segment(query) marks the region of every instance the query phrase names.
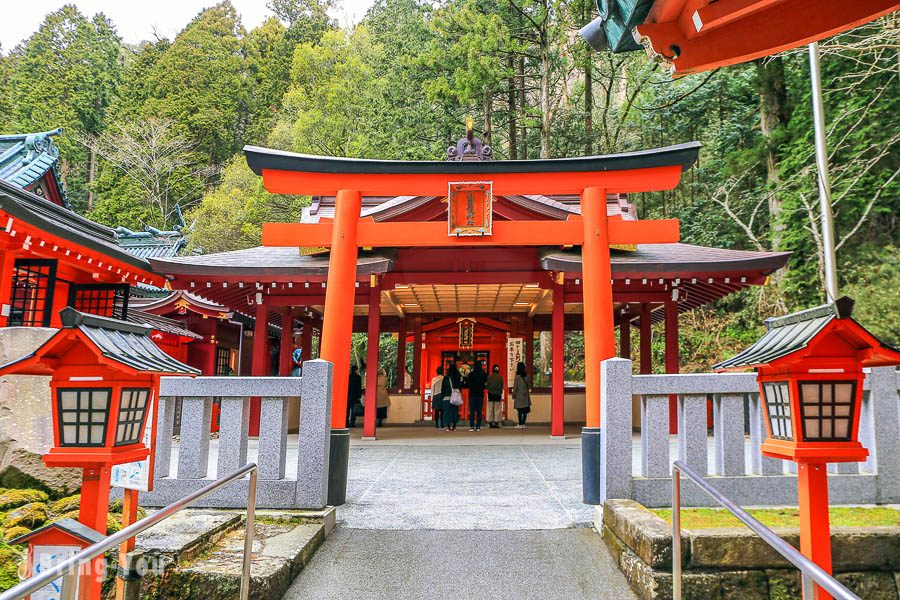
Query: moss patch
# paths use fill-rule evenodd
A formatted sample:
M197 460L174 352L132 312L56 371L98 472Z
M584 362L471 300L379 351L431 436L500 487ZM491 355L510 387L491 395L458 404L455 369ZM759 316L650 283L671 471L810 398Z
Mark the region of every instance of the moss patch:
M45 492L34 489L2 489L0 492L0 511L6 511L34 502L47 502L48 496Z
M872 527L877 526L900 526L900 509L880 506L876 507L832 507L829 511L832 526ZM743 527L741 522L724 509L704 508L688 508L681 511L682 526L686 529L701 529ZM749 513L768 527L799 527L799 512L797 508L749 509ZM672 514L671 509L654 509L653 512L671 524Z
M19 564L22 558L22 552L19 548L0 543L0 591L7 590L20 582L17 573Z

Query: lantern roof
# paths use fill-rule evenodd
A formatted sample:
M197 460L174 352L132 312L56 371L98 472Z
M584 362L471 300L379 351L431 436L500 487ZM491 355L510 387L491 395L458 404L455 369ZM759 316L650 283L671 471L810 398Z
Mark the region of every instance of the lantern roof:
M52 358L68 352L76 340L90 347L98 355L118 366L142 373L165 375L199 375L200 371L173 358L158 347L150 337L153 327L79 312L69 307L60 312L63 328L31 353L7 364L0 366L0 374L28 374L45 375L52 374L52 369L40 362L44 357ZM81 335L72 336L73 329Z
M854 301L848 297L842 297L835 302L783 316L770 318L765 321L767 331L765 335L747 349L731 358L713 365L713 369L717 371L757 367L769 364L777 360L807 349L816 338L834 329L833 323L838 322L843 326L838 332L841 336L853 338L853 347L871 350L870 356L862 361L863 366L880 366L900 364L900 351L881 342L851 317Z
M41 527L13 539L8 542L11 545L23 544L41 536L43 532L54 530L60 531L71 537L84 542L88 545L92 545L105 539L105 536L76 520L69 518L65 518Z

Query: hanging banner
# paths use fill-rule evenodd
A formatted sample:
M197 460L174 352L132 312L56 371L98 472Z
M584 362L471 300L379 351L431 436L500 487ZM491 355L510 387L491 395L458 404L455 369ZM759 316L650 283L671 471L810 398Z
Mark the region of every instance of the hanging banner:
M525 363L524 342L524 338L507 338L507 360L508 364L507 377L507 386L512 387L515 379L517 363L521 362Z
M475 321L468 319L458 319L459 327L459 345L460 349L467 350L472 349L474 345L474 333Z
M492 235L492 182L450 182L448 192L448 235L453 236L481 236Z

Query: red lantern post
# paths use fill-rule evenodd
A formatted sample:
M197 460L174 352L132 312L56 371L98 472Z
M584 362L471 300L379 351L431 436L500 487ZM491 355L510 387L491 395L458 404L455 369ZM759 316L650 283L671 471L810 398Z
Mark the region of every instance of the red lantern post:
M900 352L883 344L851 318L853 300L842 297L834 303L766 321L768 332L752 346L734 357L713 366L717 371L756 368L765 413L768 437L760 447L765 456L798 462L798 497L800 513L801 552L831 574L832 567L827 476L827 462L860 462L869 455L858 439L859 422L865 367L900 365ZM816 598L820 600L832 597L819 588Z
M198 375L199 371L168 356L153 343L149 336L152 328L107 318L84 314L67 307L61 313L63 328L31 354L0 367L0 375L18 374L50 376L54 445L42 459L50 467L79 467L83 469L79 522L105 536L107 528L111 470L114 465L148 459L149 450L142 440L149 407L159 391L159 375ZM82 598L100 599L101 576L96 571L81 591Z

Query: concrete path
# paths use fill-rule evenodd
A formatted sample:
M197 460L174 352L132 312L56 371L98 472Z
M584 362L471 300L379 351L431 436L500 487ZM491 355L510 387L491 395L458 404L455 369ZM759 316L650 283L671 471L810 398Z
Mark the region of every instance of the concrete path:
M591 529L575 529L539 531L373 531L338 527L329 537L284 596L284 600L373 600L506 599L627 600L637 598L630 591L624 578L614 565L599 536Z

